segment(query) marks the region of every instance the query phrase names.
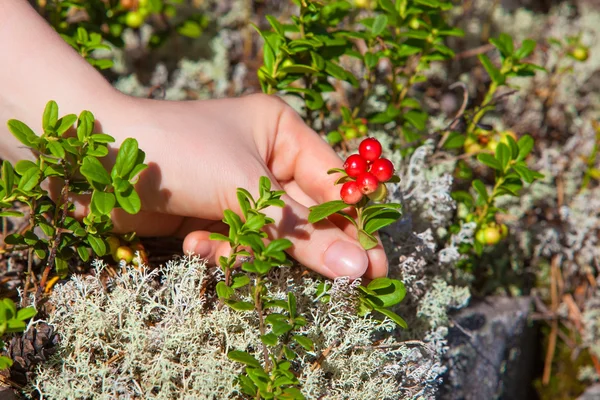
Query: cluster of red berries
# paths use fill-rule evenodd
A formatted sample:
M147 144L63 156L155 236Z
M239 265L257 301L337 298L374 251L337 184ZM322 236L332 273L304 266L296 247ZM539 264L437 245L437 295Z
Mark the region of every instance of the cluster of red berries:
M382 153L382 147L378 140L373 138L366 138L359 144L359 154L350 155L346 160L344 164L344 168L346 173L349 177L354 179L343 184L340 194L342 200L347 204L356 204L361 201L364 195L371 195L380 192L381 196L371 197L376 200L380 200L385 197L386 191L384 183L392 178L394 171L394 167L391 161L385 158L380 158Z

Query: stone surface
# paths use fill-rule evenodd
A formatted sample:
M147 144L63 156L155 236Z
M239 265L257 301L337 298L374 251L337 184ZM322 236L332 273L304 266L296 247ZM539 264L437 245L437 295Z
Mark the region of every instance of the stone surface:
M446 400L475 400L486 399L528 400L537 398L531 384L536 372L536 361L539 345L535 328L528 320L531 307L531 299L527 297L517 298L496 297L472 304L452 317L453 324L448 335L450 349L446 355L446 363L448 370L438 398Z
M599 400L600 398L600 383L599 383L589 387L581 396L579 396L577 400Z

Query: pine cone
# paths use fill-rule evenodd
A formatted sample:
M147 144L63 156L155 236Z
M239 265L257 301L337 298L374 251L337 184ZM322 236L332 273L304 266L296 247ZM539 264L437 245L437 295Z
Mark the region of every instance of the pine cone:
M37 364L47 361L51 355L55 353L57 348L58 338L53 327L44 322L40 322L30 327L28 331L23 335L16 336L12 338L8 348L7 356L13 360L13 364L10 370L10 379L14 382L22 386L26 385L32 375Z

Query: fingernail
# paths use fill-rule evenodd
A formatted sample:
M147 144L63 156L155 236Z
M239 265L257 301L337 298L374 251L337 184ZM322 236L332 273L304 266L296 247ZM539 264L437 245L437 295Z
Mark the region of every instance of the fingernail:
M357 278L361 276L366 272L368 265L368 258L366 252L361 248L351 243L343 241L337 241L330 246L325 252L324 261L325 267L331 271L334 276L348 276L351 278Z
M184 242L186 249L197 255L201 257L209 257L212 247L209 241L205 240L190 239L188 244Z

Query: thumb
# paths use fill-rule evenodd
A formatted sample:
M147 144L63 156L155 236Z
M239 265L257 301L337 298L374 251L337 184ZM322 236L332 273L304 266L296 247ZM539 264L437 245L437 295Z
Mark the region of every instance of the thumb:
M338 227L328 220L324 220L314 224L308 222L308 209L303 205L297 202L288 195L283 195L282 199L286 204L283 208L271 207L264 210L265 214L274 220L274 224L267 226L266 231L272 239L285 238L292 242L292 247L286 251L305 266L322 275L332 278L343 276L348 276L353 279L363 276L367 270L369 263L369 259L365 251L358 242L352 239Z

